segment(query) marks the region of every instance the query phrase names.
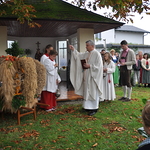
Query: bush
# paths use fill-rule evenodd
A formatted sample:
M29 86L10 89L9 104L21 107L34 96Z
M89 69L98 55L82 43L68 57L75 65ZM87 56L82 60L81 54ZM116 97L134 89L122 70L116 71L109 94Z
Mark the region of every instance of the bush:
M19 46L17 42L13 42L15 43L12 43L12 47L5 50L7 54L14 56L16 56L16 57L20 55L23 55L24 53L24 49L19 48Z

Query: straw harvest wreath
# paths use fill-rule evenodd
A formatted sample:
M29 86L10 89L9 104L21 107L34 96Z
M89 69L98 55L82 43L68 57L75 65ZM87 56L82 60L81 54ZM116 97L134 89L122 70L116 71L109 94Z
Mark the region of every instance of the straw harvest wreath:
M23 106L31 108L37 103L37 99L35 99L35 96L41 93L46 81L46 71L44 67L39 61L34 59L30 57L16 57L9 55L7 56L0 56L0 81L2 84L0 88L0 110L3 111L7 110L11 112L16 112L19 107Z

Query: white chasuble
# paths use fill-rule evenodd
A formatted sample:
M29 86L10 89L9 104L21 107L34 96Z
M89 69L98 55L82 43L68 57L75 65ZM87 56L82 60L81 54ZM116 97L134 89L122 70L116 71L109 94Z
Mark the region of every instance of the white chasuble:
M71 59L70 74L70 79L75 90L75 93L79 95L83 96L84 99L83 104L83 108L88 109L98 109L99 105L99 98L102 98L103 86L103 66L102 59L100 54L97 50L93 50L90 52L80 53L76 50L75 49L72 53ZM86 69L82 69L81 61L79 61L83 59L85 59L90 66L90 68Z
M103 99L100 99L100 101L109 100L114 100L116 97L115 91L113 78L113 74L115 71L115 67L116 67L114 62L111 60L112 61L108 64L109 63L104 62L104 68L107 68L107 72L103 78Z

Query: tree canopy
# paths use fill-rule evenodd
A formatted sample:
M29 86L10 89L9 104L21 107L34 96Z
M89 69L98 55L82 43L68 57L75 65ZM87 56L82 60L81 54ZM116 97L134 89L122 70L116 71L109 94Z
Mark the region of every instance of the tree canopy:
M143 12L148 15L150 14L150 1L148 0L91 0L70 0L69 3L70 3L79 7L96 11L99 7L100 9L104 8L111 9L111 12L104 12L104 16L117 20L127 22L131 21L133 24L133 20L132 18L134 15L134 13L142 14ZM37 23L32 20L35 18L36 18L36 11L35 9L32 5L28 4L25 3L25 0L0 0L0 16L3 16L7 14L7 13L5 10L6 7L10 8L11 13L16 16L17 16L17 20L21 22L19 23L25 23L23 22L27 21L29 26L31 27L35 27L36 26L40 27L40 24ZM41 0L45 3L48 1L52 1L50 0ZM67 1L69 0L63 0L65 1L69 2Z

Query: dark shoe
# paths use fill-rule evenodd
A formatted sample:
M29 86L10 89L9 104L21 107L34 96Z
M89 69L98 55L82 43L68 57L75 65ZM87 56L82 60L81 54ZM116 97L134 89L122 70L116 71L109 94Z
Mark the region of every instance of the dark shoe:
M92 111L87 114L90 116L94 116L92 115L96 114L96 111Z
M126 99L126 97L122 97L119 99L117 100L122 100Z
M122 101L122 102L126 102L131 101L131 99L127 98L123 100Z

